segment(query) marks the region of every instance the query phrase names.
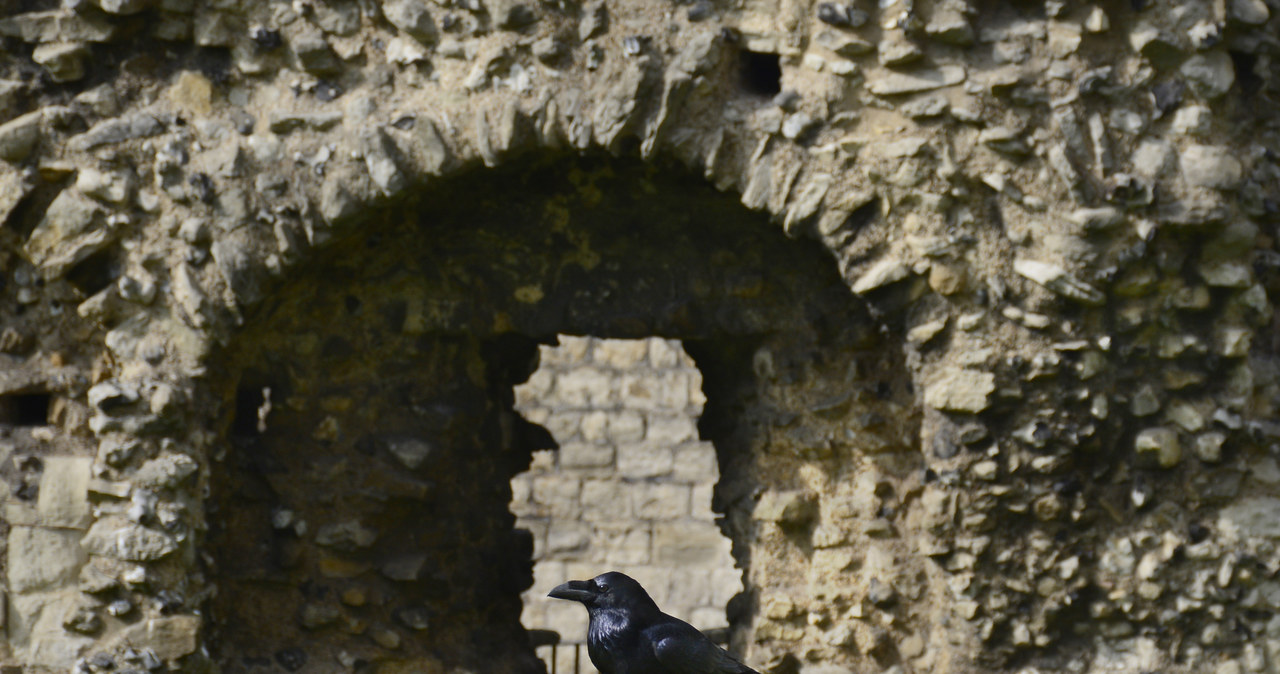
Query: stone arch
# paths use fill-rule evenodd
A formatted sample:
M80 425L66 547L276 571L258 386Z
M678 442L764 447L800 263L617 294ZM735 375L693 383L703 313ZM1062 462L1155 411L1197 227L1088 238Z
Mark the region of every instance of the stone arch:
M493 175L448 183L411 204L372 214L361 231L333 243L325 257L268 295L214 364L210 408L220 400L231 449L213 467L209 576L221 589L211 608L224 626L214 649L249 664L302 656L310 642L308 661L391 659L523 671L518 595L531 580L529 540L510 531L508 480L529 463L531 450L554 445L548 435L514 414L512 386L532 373L535 344L563 332L628 337L659 334L683 338L707 375L710 407L703 434L717 443L722 474L715 496L740 565L749 569L760 525L807 542L819 518L813 479L840 482L847 461L863 450L884 451L915 434L900 425L913 421L882 406L908 404L894 348L875 346L873 323L820 246L787 241L772 224L677 171L602 156L552 157L521 168L486 170ZM821 396L824 380L879 382L879 394ZM753 587L735 607L740 645L745 645L758 593ZM807 477L769 462L769 455L803 455L815 472ZM757 513L753 493L766 484L786 491L782 501ZM511 653L509 662L467 660L470 650ZM886 420L855 431L841 429L863 415ZM367 492L387 484L380 499Z
M200 608L210 592L194 561L206 521L202 500L223 419L206 407L210 358L289 270L429 182L541 148L670 158L834 252L845 280L903 347L920 432L898 445L920 448L930 467L914 478L878 465L846 484L823 484L820 513L853 513L858 542L892 540L857 554L804 549L777 524L778 548L792 560L758 572L775 593L756 612L759 661L783 673L804 665L909 664L936 672L1015 668L1024 663L1084 670L1233 669L1274 658L1280 638L1258 584L1275 570L1253 552L1274 547L1274 470L1275 345L1266 340L1276 293L1273 105L1276 16L1262 0L1221 3L900 2L865 8L843 3L698 3L666 13L642 2L543 5L497 0L441 9L420 2L259 4L106 0L60 6L38 0L0 21L7 51L0 91L0 256L10 280L2 292L3 403L14 461L6 464L10 651L14 663L65 669L101 650L90 670L200 657ZM921 573L896 574L895 545L938 560ZM767 491L760 514L805 512L804 499ZM881 463L915 466L901 453Z

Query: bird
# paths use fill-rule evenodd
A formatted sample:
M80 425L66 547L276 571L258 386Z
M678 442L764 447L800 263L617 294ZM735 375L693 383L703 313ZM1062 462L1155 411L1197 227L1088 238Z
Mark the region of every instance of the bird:
M602 674L760 674L735 658L691 625L662 611L637 581L620 572L607 572L588 580L571 580L552 589L548 597L579 602L585 606L589 617L587 648L590 660Z

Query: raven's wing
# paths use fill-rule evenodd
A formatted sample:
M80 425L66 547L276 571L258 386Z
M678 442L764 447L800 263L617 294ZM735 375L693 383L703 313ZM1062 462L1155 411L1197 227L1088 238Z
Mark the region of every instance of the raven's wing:
M652 647L654 655L665 670L671 674L757 674L755 671L738 661L695 628L674 618L645 629L645 635Z

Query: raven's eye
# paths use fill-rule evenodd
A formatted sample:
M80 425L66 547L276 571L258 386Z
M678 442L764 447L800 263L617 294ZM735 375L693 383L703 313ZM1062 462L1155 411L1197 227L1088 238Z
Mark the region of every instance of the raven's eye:
M606 584L596 581L596 585L598 589L601 593L609 593L609 588Z

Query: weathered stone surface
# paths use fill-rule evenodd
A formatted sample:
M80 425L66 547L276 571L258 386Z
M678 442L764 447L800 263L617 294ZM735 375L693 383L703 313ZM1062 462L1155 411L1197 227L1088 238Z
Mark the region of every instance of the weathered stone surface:
M120 118L107 120L96 125L84 133L72 138L67 146L74 151L84 151L107 145L111 145L138 138L154 136L164 131L165 125L155 116L146 111Z
M149 649L160 661L171 661L195 652L199 644L198 640L201 630L201 620L200 616L181 615L175 616L151 618L132 625L121 631L113 640L115 645L137 649Z
M1194 91L1206 100L1214 100L1226 94L1235 83L1235 72L1233 62L1225 50L1218 49L1193 55L1184 62L1180 70Z
M24 246L24 250L30 262L41 268L46 278L55 278L62 275L69 268L111 243L116 233L114 228L107 222L100 205L77 190L68 189L61 192L54 200Z
M88 485L91 475L92 459L79 457L50 457L46 459L37 504L37 510L43 523L49 526L84 529L89 523L90 513L88 494Z
M984 411L989 405L989 397L995 390L995 378L993 374L970 369L948 368L939 373L927 384L924 394L924 402L932 408L945 411L975 413Z
M39 140L41 126L42 114L38 111L20 116L0 125L0 158L12 162L19 162L26 158Z
M0 19L0 35L15 37L30 43L47 43L59 41L109 42L116 36L116 25L107 17L99 12L87 11L74 12L67 10L55 10L24 13Z
M1182 457L1181 445L1176 431L1172 429L1163 427L1145 429L1139 432L1134 442L1135 449L1140 457L1147 456L1160 466L1164 468L1170 468L1180 464Z
M863 294L904 279L910 274L910 268L901 261L895 258L886 258L874 264L868 269L853 283L852 288L855 293Z
M1243 537L1280 538L1280 498L1269 496L1256 496L1243 499L1232 505L1222 509L1218 515L1218 526L1236 536Z
M871 93L882 96L895 96L922 92L961 84L966 78L966 72L962 66L944 66L931 70L918 70L911 73L894 73L875 79L867 86Z
M113 516L99 519L92 525L82 541L83 547L88 553L134 562L150 562L162 559L176 551L179 546L178 542L168 534L130 521L123 518Z
M1099 290L1075 277L1059 266L1048 263L1032 260L1019 259L1014 262L1013 268L1019 274L1067 298L1089 305L1101 305L1105 297Z
M425 3L418 0L392 0L382 5L383 14L396 27L418 40L425 43L432 43L436 41L438 34L435 23L432 18Z
M11 526L8 537L7 557L8 586L11 591L19 593L41 590L56 589L74 584L85 559L80 542L82 532L74 530L24 526Z
M89 52L85 45L77 43L53 43L39 45L33 50L32 60L44 67L53 81L62 83L76 81L85 77L84 59L89 56Z
M1180 163L1185 179L1190 184L1195 186L1220 189L1233 189L1242 178L1243 168L1240 162L1227 148L1219 146L1191 145L1181 152Z

